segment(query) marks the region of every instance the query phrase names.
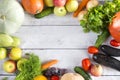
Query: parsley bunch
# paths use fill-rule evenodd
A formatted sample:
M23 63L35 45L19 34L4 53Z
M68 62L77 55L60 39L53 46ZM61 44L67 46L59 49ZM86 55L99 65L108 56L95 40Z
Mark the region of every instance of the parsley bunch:
M112 1L105 1L104 4L99 5L89 10L88 11L86 15L85 15L83 20L80 21L80 24L83 28L85 32L94 31L92 32L98 33L102 32L104 30L108 30L108 26L116 12L120 11L120 0L114 0Z
M31 54L28 59L28 60L24 62L21 66L21 70L23 70L19 72L16 77L15 80L33 80L34 77L41 74L41 68L40 70L41 64L39 57L32 54Z

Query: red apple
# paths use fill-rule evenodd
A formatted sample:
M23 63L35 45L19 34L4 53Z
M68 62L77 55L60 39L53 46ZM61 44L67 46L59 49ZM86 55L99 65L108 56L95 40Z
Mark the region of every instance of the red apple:
M101 65L97 64L93 65L92 64L90 71L90 73L94 76L98 77L102 75L103 71L103 69Z
M9 73L12 73L16 71L16 62L12 60L7 60L9 61L5 61L3 65L4 72L5 71Z
M65 5L66 1L67 0L53 0L54 5L57 7L61 7Z

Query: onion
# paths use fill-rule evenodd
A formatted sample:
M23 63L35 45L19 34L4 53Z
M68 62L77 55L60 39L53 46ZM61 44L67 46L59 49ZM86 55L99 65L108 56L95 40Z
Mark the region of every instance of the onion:
M97 0L90 0L87 4L86 6L87 10L92 9L90 8L96 7L99 3L99 1Z
M78 15L78 17L77 17L79 21L84 19L84 15L88 12L85 10L81 11Z

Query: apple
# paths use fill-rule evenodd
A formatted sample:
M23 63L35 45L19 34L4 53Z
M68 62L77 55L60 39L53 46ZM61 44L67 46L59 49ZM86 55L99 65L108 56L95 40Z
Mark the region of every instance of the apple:
M7 60L9 61L5 61L3 64L3 67L4 71L9 72L7 73L12 73L16 71L16 65L15 61L11 60Z
M53 7L54 6L53 1L54 0L46 0L44 1L46 5L46 6L51 7Z
M54 14L57 16L65 16L67 12L65 8L66 7L55 7L54 10Z
M77 10L78 9L78 5L79 5L77 0L68 0L65 6L66 6L67 11L69 12L73 12Z
M62 7L66 4L66 0L53 0L54 5L57 7Z
M0 48L0 60L5 59L7 55L7 50L4 48Z
M22 59L18 60L17 65L17 69L20 71L22 71L21 66L21 64L27 61L27 59L25 58L20 58Z
M11 60L19 60L22 56L22 50L20 48L16 47L14 48L12 48L10 52L9 57Z
M93 65L92 64L90 71L90 73L94 76L98 77L102 75L103 71L103 69L101 65L97 64Z
M19 46L21 41L20 40L18 37L12 36L13 41L12 46L14 47L18 47Z

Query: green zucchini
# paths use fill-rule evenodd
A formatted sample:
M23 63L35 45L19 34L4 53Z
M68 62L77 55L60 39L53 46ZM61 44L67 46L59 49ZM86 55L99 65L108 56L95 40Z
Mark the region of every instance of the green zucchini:
M49 15L53 13L53 7L49 7L43 10L43 11L39 13L34 15L34 17L40 19L38 18L42 18Z
M92 79L89 74L80 67L76 66L74 69L75 72L80 74L80 75L84 77L85 80L92 80Z

